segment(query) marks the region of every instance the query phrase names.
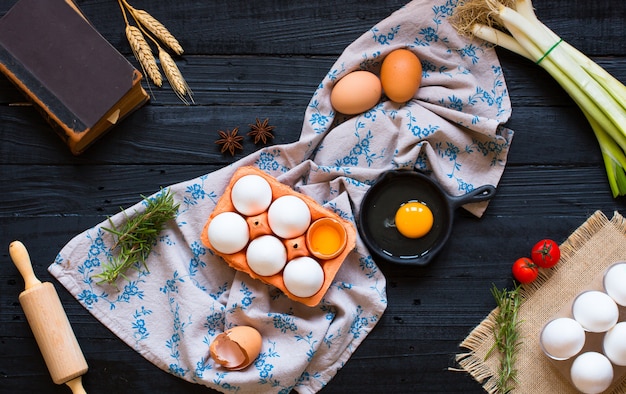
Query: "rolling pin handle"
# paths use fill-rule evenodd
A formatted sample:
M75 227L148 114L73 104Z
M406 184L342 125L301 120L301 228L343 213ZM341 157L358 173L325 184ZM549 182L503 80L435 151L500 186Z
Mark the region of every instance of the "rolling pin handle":
M24 279L25 283L25 288L28 289L34 286L41 284L41 281L35 276L30 257L26 248L21 241L13 241L9 246L9 252L13 262Z
M82 378L79 376L67 382L66 383L66 384L71 390L73 394L87 394L82 384Z

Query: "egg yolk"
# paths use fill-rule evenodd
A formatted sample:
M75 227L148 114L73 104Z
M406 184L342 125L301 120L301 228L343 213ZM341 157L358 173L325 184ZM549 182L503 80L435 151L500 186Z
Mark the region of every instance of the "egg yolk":
M341 236L337 230L331 226L325 225L321 226L314 231L311 238L311 248L325 255L330 255L337 251L341 246Z
M419 238L425 236L431 229L433 225L433 215L431 210L424 204L417 202L409 202L402 205L397 211L395 215L395 222L397 230L404 236L410 238Z

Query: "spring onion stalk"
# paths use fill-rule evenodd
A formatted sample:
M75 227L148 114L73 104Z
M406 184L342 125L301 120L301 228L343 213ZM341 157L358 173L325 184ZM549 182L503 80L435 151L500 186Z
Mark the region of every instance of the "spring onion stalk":
M546 70L567 93L580 108L587 119L599 144L613 198L626 194L626 86L581 52L566 42L540 21L535 14L531 0L460 0L451 21L460 33L472 35L516 53L534 62Z

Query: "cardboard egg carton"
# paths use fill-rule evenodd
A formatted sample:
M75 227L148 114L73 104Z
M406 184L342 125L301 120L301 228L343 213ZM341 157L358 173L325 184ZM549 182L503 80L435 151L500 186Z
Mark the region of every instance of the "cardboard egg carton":
M549 360L573 387L575 387L570 374L571 367L577 356L587 352L597 352L604 355L603 344L603 339L606 332L595 332L585 331L585 343L582 349L576 355L564 360L557 360L545 355ZM579 295L585 292L594 290L606 293L603 282L605 274L613 265L612 263L608 268L594 278L587 287L583 289L572 299L561 308L558 313L551 317L546 324L558 318L565 317L574 319L572 311L574 302ZM612 363L613 369L613 379L611 385L602 393L611 393L618 384L620 384L626 375L626 366L619 366ZM626 307L617 304L619 315L617 323L626 321ZM614 264L624 263L620 261Z
M318 304L326 293L346 257L354 248L356 244L356 230L353 224L331 211L323 207L309 196L296 192L290 187L278 181L273 177L252 166L246 166L238 169L234 174L204 226L201 236L202 243L223 259L233 268L246 273L252 277L277 288L291 299L309 306L314 306ZM296 296L288 291L283 282L282 271L274 275L268 276L261 276L252 271L248 265L246 257L247 246L242 250L236 253L228 254L221 253L213 248L208 237L208 227L214 217L224 212L234 212L240 214L235 208L231 200L231 192L234 185L240 178L247 175L257 175L263 177L270 185L272 192L272 202L278 198L287 195L292 195L300 198L305 202L311 214L311 223L318 219L326 217L332 218L340 222L347 234L345 248L337 257L325 260L315 258L307 248L306 241L306 234L290 239L277 238L282 240L287 250L287 262L297 257L306 256L316 259L324 271L324 281L319 291L313 295L305 298ZM267 211L257 215L244 217L248 224L250 236L248 243L260 236L269 234L277 236L271 232L267 217Z

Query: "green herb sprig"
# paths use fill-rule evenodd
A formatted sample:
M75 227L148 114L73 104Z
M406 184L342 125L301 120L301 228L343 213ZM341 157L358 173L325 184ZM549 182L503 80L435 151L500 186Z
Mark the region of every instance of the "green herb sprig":
M179 205L174 203L173 196L169 189L149 199L142 195L146 204L146 210L131 217L126 215L126 220L120 228L116 228L110 217L111 228L102 228L116 236L116 242L112 249L117 251L117 255L113 256L108 263L103 264L103 271L92 278L99 279L98 284L106 283L114 284L120 275L128 280L124 273L131 268L139 270L141 265L147 270L146 260L166 222L175 218Z
M494 285L491 291L493 296L497 303L498 309L495 319L494 334L495 340L494 344L485 357L485 359L489 357L496 348L500 356L500 361L498 378L497 383L498 392L503 394L512 392L517 381L517 372L515 365L521 343L519 328L521 322L518 318L518 313L521 303L521 297L519 293L520 285L516 286L514 290L499 289Z

